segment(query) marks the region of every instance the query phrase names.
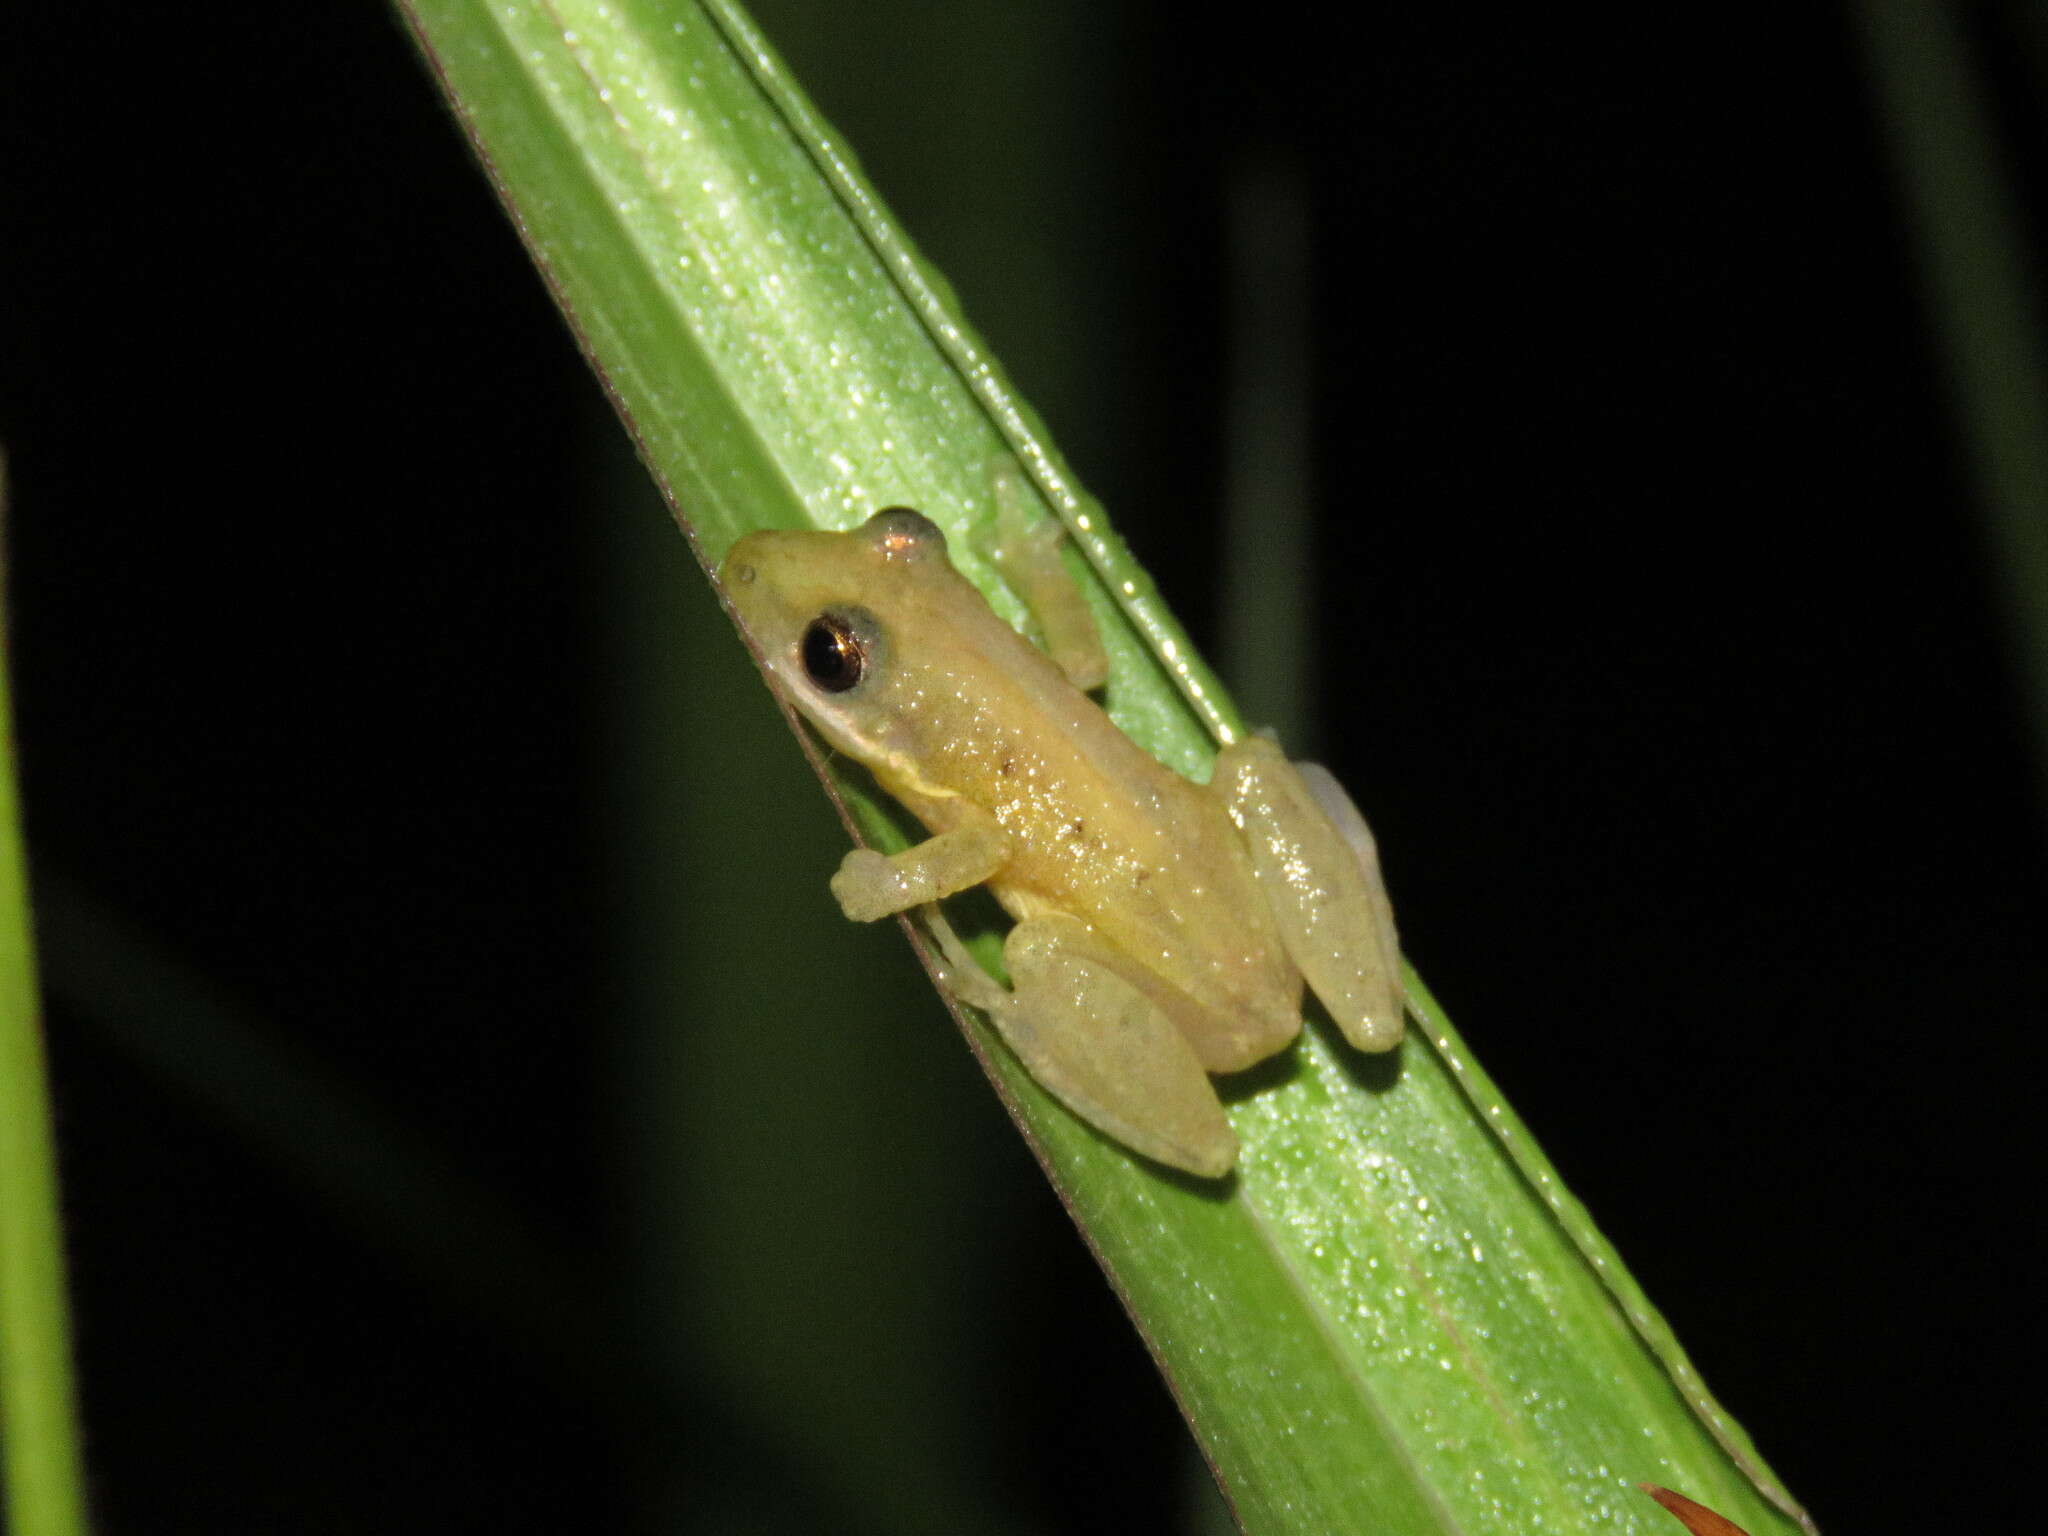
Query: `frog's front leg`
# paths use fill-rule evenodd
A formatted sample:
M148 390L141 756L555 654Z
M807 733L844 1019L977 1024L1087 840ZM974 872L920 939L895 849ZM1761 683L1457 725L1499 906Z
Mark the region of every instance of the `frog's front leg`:
M890 857L862 847L848 852L829 884L847 919L865 923L934 902L987 881L1011 859L1011 841L991 823L969 822Z
M1404 1024L1397 938L1370 831L1341 789L1322 769L1322 795L1272 741L1248 736L1220 753L1213 780L1251 853L1255 872L1290 957L1354 1048L1383 1052L1399 1042ZM1336 804L1330 807L1322 797L1334 792Z

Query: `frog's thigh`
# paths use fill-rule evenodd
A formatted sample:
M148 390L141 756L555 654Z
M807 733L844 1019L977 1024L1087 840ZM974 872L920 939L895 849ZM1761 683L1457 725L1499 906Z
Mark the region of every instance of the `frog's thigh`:
M868 848L849 851L829 885L848 919L864 923L938 900L986 881L1009 860L1009 841L995 826L970 824L940 834L896 855L886 856Z
M1367 882L1373 901L1377 943L1398 1007L1401 993L1400 952L1393 911L1384 887L1375 838L1361 811L1337 778L1318 762L1300 761L1291 764L1354 855Z
M1157 1005L1115 971L1113 954L1082 921L1050 913L1021 921L1005 940L1004 957L1015 990L1006 1005L992 1012L998 1030L1034 1077L1079 1116L1118 1141L1157 1161L1206 1177L1219 1177L1231 1168L1237 1151L1236 1137L1192 1047Z
M1370 833L1333 778L1315 768L1353 825L1353 836L1318 800L1318 793L1272 741L1247 737L1220 753L1214 779L1244 835L1259 882L1289 955L1352 1045L1365 1051L1389 1050L1403 1031L1398 944Z

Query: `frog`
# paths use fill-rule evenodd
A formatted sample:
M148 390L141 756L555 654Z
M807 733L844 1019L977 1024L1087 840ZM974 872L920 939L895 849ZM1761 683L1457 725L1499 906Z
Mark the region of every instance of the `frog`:
M1240 1145L1211 1077L1238 1073L1290 1047L1300 1032L1305 984L1353 1048L1378 1054L1395 1048L1404 1031L1398 940L1370 829L1330 775L1294 763L1266 736L1243 734L1221 746L1206 784L1180 774L1125 736L1093 696L1109 673L1101 639L1077 580L1061 560L1062 526L1010 516L1019 497L999 481L998 537L989 557L1039 627L1040 644L1010 626L951 561L945 532L917 510L891 505L848 531L762 529L737 539L722 560L720 584L774 685L831 748L858 762L931 835L898 854L855 847L829 881L845 917L862 923L919 910L938 951L933 970L946 992L983 1013L1029 1074L1070 1111L1121 1146L1201 1180L1223 1179L1236 1166ZM968 953L938 903L983 885L1014 921L1002 943L1003 985Z

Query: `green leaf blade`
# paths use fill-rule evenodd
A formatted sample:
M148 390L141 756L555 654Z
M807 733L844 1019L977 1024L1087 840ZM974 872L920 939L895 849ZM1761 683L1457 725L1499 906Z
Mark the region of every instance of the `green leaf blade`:
M1231 1113L1245 1147L1238 1175L1217 1187L1163 1173L1109 1144L1054 1105L971 1013L962 1026L1153 1350L1247 1529L1259 1531L1652 1531L1663 1517L1634 1486L1645 1479L1684 1489L1761 1535L1797 1528L1791 1502L1699 1385L1681 1351L1419 986L1410 981L1418 1029L1392 1061L1363 1062L1314 1022L1296 1052L1232 1085ZM892 502L919 506L949 531L957 563L1012 623L1025 611L977 546L993 513L989 465L1013 455L1088 557L1113 669L1106 702L1119 725L1169 765L1202 778L1215 745L1240 729L1228 700L931 273L736 6L415 0L405 7L530 246L703 559L713 566L735 537L757 526L846 527ZM855 776L837 775L837 793L883 842L891 820Z

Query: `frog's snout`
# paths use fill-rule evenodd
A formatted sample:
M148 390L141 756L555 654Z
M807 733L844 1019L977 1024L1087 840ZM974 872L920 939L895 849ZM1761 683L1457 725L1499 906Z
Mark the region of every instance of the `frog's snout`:
M757 561L760 537L758 531L741 536L729 547L721 563L718 574L722 583L751 586L757 579L759 568Z

